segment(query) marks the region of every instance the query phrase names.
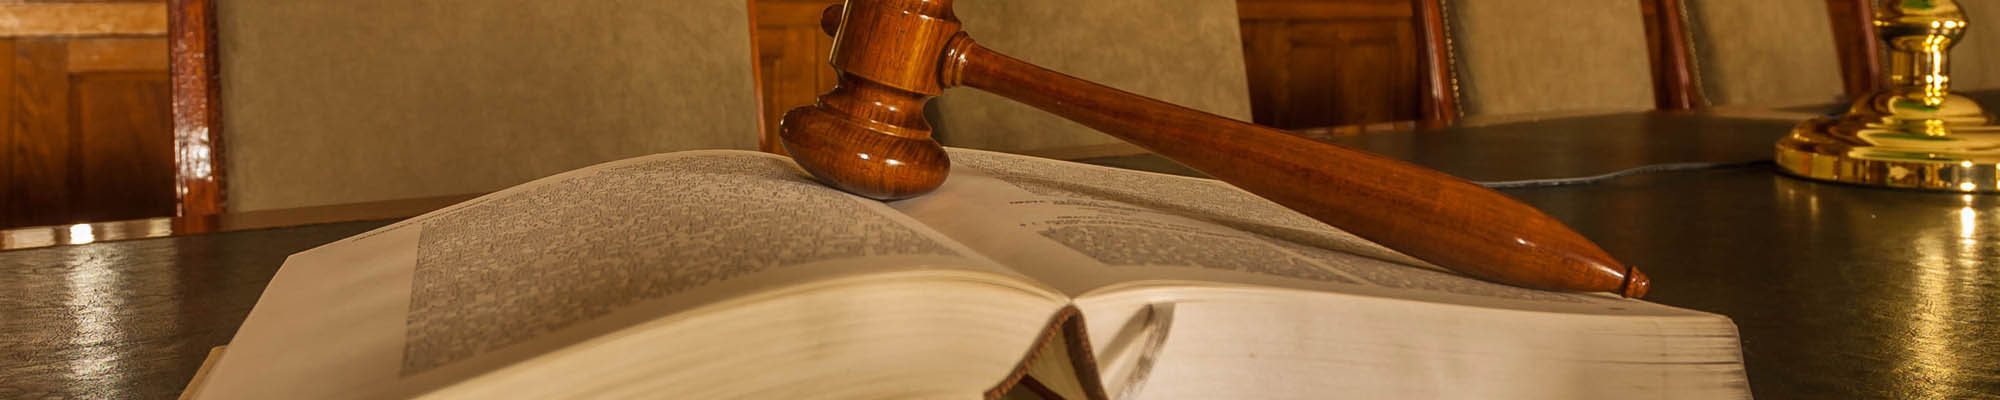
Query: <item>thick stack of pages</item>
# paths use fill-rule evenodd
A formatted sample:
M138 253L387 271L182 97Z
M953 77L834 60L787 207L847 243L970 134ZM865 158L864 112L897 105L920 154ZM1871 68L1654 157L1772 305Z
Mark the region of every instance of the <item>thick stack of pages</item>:
M1711 398L1748 396L1735 327L1725 317L1608 296L1531 291L1464 278L1377 246L1215 181L1111 169L985 152L953 150L954 175L933 195L892 203L870 201L820 186L784 157L737 151L682 152L620 161L553 176L294 255L278 273L230 346L190 392L200 399L438 398L932 398L1029 397L1152 399L1281 398Z

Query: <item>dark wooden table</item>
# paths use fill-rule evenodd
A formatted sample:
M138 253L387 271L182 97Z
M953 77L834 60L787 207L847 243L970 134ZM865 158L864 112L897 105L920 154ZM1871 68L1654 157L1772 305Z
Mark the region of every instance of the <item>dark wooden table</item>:
M1763 398L1994 398L2000 395L2000 196L1905 192L1801 181L1777 175L1767 163L1724 168L1652 173L1578 185L1505 190L1567 222L1623 260L1644 267L1656 284L1650 301L1727 314L1740 326L1754 393ZM0 398L45 397L162 398L177 394L210 347L227 342L285 255L387 223L363 222L0 252ZM1479 180L1515 180L1590 175L1661 162L1740 162L1768 159L1772 143L1792 122L1656 113L1576 118L1406 134L1368 134L1334 139ZM1171 172L1175 166L1143 156L1092 161Z

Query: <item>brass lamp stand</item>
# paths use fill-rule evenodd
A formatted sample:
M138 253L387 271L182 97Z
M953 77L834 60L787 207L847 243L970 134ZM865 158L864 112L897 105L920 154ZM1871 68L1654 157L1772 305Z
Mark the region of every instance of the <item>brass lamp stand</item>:
M1890 50L1888 87L1855 101L1845 116L1804 121L1776 145L1776 162L1786 173L1805 178L1873 186L1960 192L2000 192L2000 126L1995 126L1996 120L1972 99L1950 92L1948 51L1961 38L1969 23L1955 0L1889 0L1877 8L1875 26Z

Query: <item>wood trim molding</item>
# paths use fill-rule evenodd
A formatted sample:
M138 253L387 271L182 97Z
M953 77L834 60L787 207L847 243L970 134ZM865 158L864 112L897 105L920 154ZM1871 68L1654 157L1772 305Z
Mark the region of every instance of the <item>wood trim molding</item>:
M159 2L93 2L89 3L0 3L0 37L75 36L157 36L169 32L167 4Z
M70 72L161 71L169 70L168 60L167 39L154 37L155 38L113 38L72 40L67 42L67 67Z
M1656 108L1662 110L1690 110L1706 106L1695 73L1694 61L1690 49L1690 43L1683 0L1641 0L1641 7L1645 8L1647 17L1646 26L1652 40L1649 44L1656 104Z
M214 226L200 226L212 216L223 214L225 207L223 142L220 115L219 65L214 7L214 0L169 0L172 11L169 16L171 34L169 40L175 161L177 167L176 190L179 221L191 221L185 230L200 231Z
M1454 52L1445 0L1418 0L1413 2L1421 49L1419 62L1424 66L1421 88L1424 99L1420 105L1420 125L1430 127L1447 126L1455 123L1463 116L1459 105L1458 84L1456 78Z
M1377 123L1297 129L1291 130L1299 135L1316 140L1329 141L1339 138L1378 133L1406 133L1417 131L1421 128L1427 128L1424 121L1391 121Z

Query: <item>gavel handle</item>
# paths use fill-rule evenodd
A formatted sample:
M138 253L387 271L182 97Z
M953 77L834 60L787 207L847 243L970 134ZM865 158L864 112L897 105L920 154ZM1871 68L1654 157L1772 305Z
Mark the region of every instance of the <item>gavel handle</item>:
M1330 144L1140 96L1062 74L986 49L961 33L948 44L939 78L945 86L965 86L983 90L1053 113L1124 140L1341 229L1422 260L1469 275L1523 287L1558 291L1611 292L1634 298L1643 296L1651 285L1643 274L1616 261L1593 243L1544 213L1502 194L1446 174L1366 152Z

